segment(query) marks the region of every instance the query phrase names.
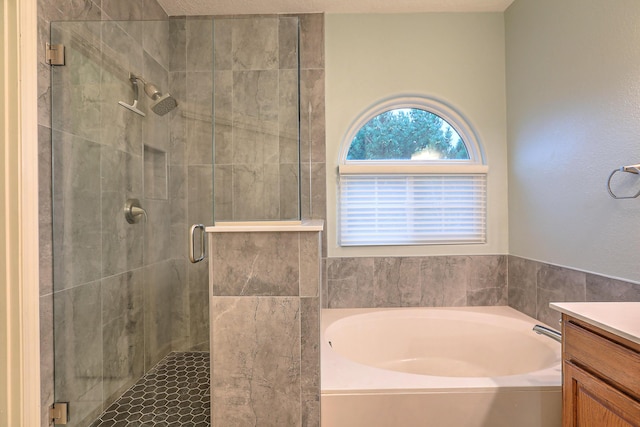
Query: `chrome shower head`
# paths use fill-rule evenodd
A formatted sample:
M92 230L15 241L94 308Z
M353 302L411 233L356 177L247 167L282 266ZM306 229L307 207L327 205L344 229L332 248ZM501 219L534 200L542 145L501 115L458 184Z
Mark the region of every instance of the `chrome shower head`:
M168 93L163 94L154 84L146 81L141 77L130 73L130 79L134 87L135 95L135 99L134 104L130 106L120 102L120 104L130 109L135 108L136 112L144 116L144 113L137 109L138 87L137 80L141 81L144 85L144 92L154 101L151 106L153 112L161 116L166 114L177 107L177 101Z
M166 114L172 110L177 107L177 101L168 93L155 98L155 102L151 106L152 111L157 114L161 116Z
M143 80L144 84L144 88L145 92L154 102L151 106L152 111L157 114L161 116L166 114L177 106L177 101L168 93L163 94L154 84L147 82Z

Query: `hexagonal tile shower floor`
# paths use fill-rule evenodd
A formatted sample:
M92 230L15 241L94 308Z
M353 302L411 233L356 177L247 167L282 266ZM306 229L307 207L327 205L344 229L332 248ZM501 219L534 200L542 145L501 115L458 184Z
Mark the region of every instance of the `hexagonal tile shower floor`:
M90 427L132 427L171 426L210 427L210 396L209 353L201 352L175 352L168 355L109 407L101 415Z

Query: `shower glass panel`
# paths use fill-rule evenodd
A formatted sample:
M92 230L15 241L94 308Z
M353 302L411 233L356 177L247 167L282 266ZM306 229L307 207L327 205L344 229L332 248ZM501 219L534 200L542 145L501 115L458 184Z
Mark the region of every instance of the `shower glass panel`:
M213 47L214 53L213 75L214 85L214 221L268 221L300 219L299 80L299 26L298 17L260 16L244 18L214 19Z
M66 65L51 67L52 136L54 323L54 363L55 401L69 402L70 426L89 426L112 402L169 353L208 349L207 285L206 274L190 272L186 258L186 241L188 197L184 194L187 177L185 129L185 111L196 109L185 101L185 19L176 21L80 22L55 22L51 24L51 43L65 45ZM145 214L132 224L125 219L124 206L128 199L138 199ZM131 73L141 78L136 81L139 90L136 107L144 116L121 104L133 105L135 96ZM167 91L177 100L177 108L167 112ZM211 213L198 220L209 222L213 220ZM181 64L174 55L177 50L183 53Z

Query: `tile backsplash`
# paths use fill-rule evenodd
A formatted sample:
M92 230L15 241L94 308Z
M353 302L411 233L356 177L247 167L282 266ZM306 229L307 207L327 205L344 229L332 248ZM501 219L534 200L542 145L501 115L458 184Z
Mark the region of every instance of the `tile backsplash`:
M462 306L507 305L507 256L502 255L476 256L395 257L365 258L331 258L327 259L323 306L328 308L403 307L428 306Z
M509 255L480 255L470 256L327 258L323 288L323 308L420 307L507 305L552 326L557 326L561 315L548 307L550 302L576 301L640 301L640 284L613 279L589 273Z
M509 256L508 267L508 300L510 306L553 327L557 327L561 314L549 308L549 302L565 302L569 301L580 302L631 301L640 301L640 284L633 283L536 261L526 259L515 256Z

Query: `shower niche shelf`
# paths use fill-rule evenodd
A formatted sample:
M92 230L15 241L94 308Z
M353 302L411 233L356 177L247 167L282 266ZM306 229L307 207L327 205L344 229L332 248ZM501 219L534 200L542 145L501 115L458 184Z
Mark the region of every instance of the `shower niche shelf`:
M144 144L144 196L148 199L155 199L166 200L168 197L168 186L167 157L166 152Z

